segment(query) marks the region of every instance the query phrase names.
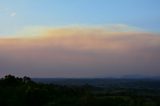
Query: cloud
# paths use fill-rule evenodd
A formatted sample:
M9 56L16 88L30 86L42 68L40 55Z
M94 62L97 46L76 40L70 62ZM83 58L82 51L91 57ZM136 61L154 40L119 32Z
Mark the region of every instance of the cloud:
M39 32L36 27L36 34L40 35L37 37L31 37L27 38L23 37L12 38L6 38L0 39L0 69L1 75L9 73L13 74L22 75L26 75L34 77L96 77L119 76L129 74L156 75L160 75L160 65L159 67L160 59L160 35L152 33L144 32L129 31L125 32L121 31L111 31L107 28L97 27L74 27L52 28L46 27L44 28L39 28ZM25 36L30 35L28 32Z
M17 13L15 12L13 12L9 15L12 17L16 16Z
M29 26L25 27L20 31L19 31L13 36L16 37L20 38L20 37L24 38L41 37L48 36L49 32L52 32L53 31L57 33L58 30L58 34L63 33L65 30L65 33L73 33L75 31L80 30L78 31L82 30L83 32L85 31L86 33L91 31L92 33L92 30L95 30L101 33L105 32L104 31L108 33L112 33L115 32L113 33L128 32L144 32L144 30L140 28L132 26L129 26L125 24L108 24L104 25L100 25L98 26L99 25L94 26L84 25L71 25L55 27L41 26ZM61 34L64 35L68 35L66 34ZM58 36L60 35L55 34Z
M17 13L10 8L4 7L0 7L0 12L2 12L12 17L16 16Z

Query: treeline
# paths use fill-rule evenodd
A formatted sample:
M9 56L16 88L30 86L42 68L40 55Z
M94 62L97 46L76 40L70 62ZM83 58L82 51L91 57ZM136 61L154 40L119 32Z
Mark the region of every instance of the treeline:
M0 106L160 106L160 100L159 89L144 89L146 88L140 89L132 89L116 88L112 88L104 89L91 86L86 84L87 85L81 86L66 86L50 84L35 83L28 77L19 78L12 75L8 75L3 78L0 79Z

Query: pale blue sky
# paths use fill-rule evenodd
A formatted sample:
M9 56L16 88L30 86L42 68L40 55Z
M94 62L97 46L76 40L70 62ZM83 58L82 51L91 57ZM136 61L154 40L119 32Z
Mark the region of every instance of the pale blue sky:
M146 31L159 32L160 28L160 0L0 0L0 36L4 36L10 34L12 34L18 31L19 31L25 27L32 26L50 26L83 25L87 25L94 26L98 25L115 24L123 24L140 28L146 30Z

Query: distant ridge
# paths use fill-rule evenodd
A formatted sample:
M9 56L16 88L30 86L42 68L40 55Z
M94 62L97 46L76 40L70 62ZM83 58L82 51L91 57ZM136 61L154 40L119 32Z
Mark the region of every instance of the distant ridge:
M119 78L126 79L153 79L160 80L160 76L148 76L135 74L133 75L126 75Z

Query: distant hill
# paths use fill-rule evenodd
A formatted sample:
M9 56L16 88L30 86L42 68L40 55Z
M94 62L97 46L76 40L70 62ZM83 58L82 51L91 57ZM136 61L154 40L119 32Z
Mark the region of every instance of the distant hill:
M136 74L132 74L134 75L125 75L119 78L124 79L153 79L160 80L160 76L148 76Z

